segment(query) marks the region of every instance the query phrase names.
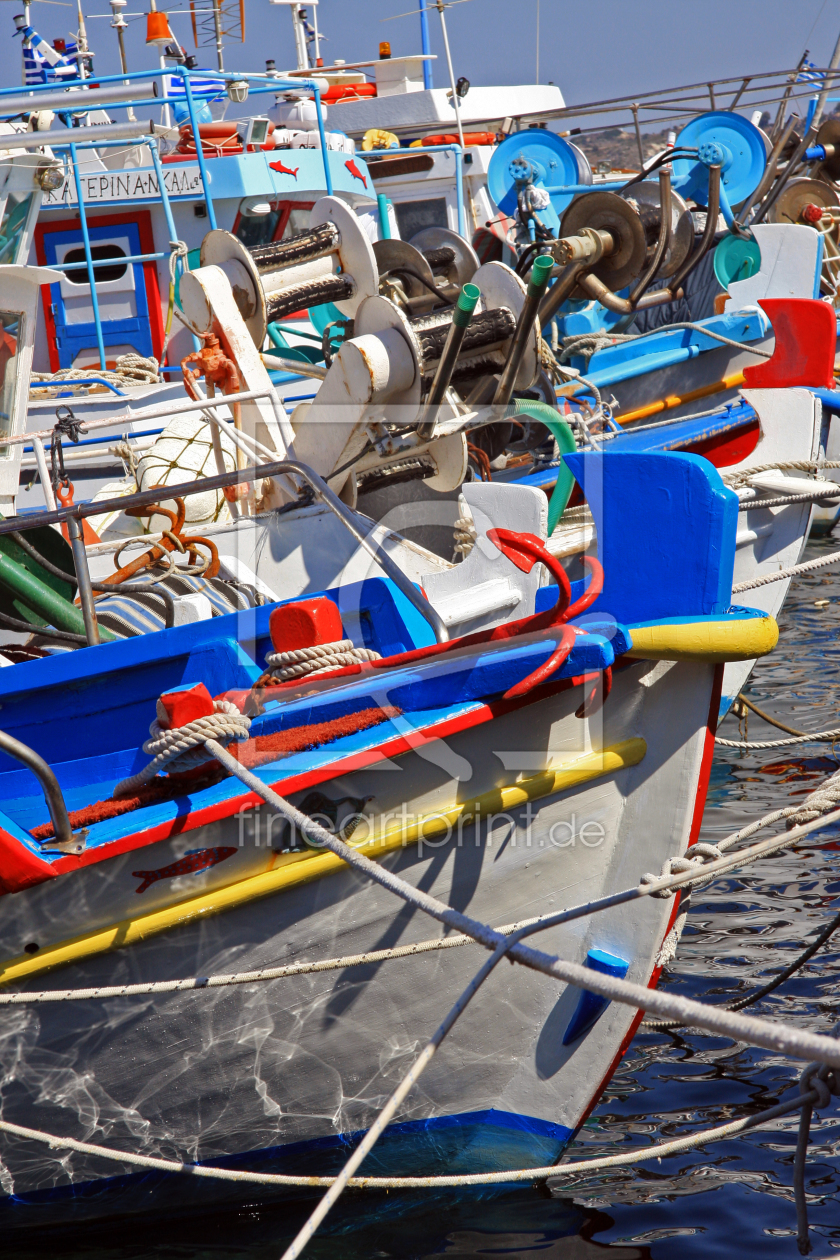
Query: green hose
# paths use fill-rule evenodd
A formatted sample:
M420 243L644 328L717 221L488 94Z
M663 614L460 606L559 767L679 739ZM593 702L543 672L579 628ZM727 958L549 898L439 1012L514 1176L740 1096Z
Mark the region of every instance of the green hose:
M557 442L560 455L576 452L577 446L573 433L569 425L550 404L522 399L514 399L508 406L505 413L506 418L527 414L545 425L550 431ZM574 485L575 479L571 470L562 462L557 471L557 479L549 502L547 535L551 536L567 505Z

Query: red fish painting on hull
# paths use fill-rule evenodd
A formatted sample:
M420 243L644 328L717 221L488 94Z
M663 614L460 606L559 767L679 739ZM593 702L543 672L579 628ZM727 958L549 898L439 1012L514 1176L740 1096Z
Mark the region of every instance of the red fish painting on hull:
M140 870L132 872L133 877L139 878L143 881L135 891L140 894L153 884L161 880L208 869L225 860L237 852L236 848L227 846L187 851L181 859L156 870Z
M360 180L363 184L366 189L367 187L367 181L365 176L361 172L357 166L354 159L345 162L345 167L353 178Z
M296 179L300 168L290 168L285 166L281 161L269 163L271 169L279 173L292 175Z

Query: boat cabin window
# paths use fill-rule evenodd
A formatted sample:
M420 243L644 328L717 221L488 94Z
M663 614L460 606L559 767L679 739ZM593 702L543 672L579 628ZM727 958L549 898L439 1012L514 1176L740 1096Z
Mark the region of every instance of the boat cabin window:
M23 336L24 317L22 313L0 310L0 435L5 437L10 433L14 415L18 346ZM9 448L0 453L4 457L8 457Z
M126 258L125 250L115 244L91 245L91 255L94 262L94 275L97 283L104 283L122 278L127 271L127 264L114 263L110 265L103 265L96 261ZM87 286L89 282L87 270L83 267L65 272L65 277L69 283ZM86 259L84 247L70 249L64 256L63 263L84 263Z
M28 219L34 193L23 195L12 192L7 197L0 221L0 264L10 264L16 261L19 245Z
M448 227L447 206L445 197L411 201L394 201L393 205L401 238L408 241L421 230L428 227Z
M238 214L232 233L248 248L264 245L274 241L287 238L308 228L312 203L280 201L271 203L271 212L264 215Z

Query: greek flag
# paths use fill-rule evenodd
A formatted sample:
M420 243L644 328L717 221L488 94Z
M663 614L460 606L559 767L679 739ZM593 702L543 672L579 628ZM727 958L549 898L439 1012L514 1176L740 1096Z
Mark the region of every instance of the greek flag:
M79 75L77 62L78 48L75 41L67 40L64 54L59 53L30 26L26 26L17 31L29 45L22 47L26 86L31 86L50 83L59 83L77 79Z
M193 97L205 99L218 97L226 95L226 83L224 79L214 76L211 71L201 70L190 75L190 85ZM172 100L185 101L186 97L183 78L177 74L164 75L164 86L166 95Z

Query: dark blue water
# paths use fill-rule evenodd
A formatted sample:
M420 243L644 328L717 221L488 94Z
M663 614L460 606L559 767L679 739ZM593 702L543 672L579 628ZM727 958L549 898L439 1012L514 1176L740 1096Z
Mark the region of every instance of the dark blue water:
M669 1159L643 1161L564 1186L562 1198L532 1186L511 1192L347 1195L306 1252L313 1260L484 1256L520 1260L585 1260L609 1252L612 1260L728 1257L791 1260L799 1255L791 1185L797 1119L794 1115L762 1130ZM816 834L807 847L754 865L696 896L677 957L661 981L671 992L722 1004L761 985L793 959L840 908L840 829ZM803 1066L725 1039L687 1032L639 1033L570 1154L576 1159L646 1147L775 1104ZM9 1260L61 1255L76 1260L259 1260L279 1256L306 1216L306 1205L280 1205L177 1220L133 1220L72 1234L51 1232L3 1249ZM746 690L755 703L795 727L817 730L840 726L840 577L826 570L795 582L780 620L780 646L757 667ZM778 805L794 802L840 765L830 747L809 745L803 750L741 754L718 750L701 837L713 842ZM840 1018L840 931L800 972L751 1011L827 1034ZM807 1176L813 1257L829 1257L840 1251L840 1102L814 1122ZM750 739L783 737L756 717L750 717ZM838 548L837 538L809 544L807 559ZM737 738L737 721L730 716L720 733Z

